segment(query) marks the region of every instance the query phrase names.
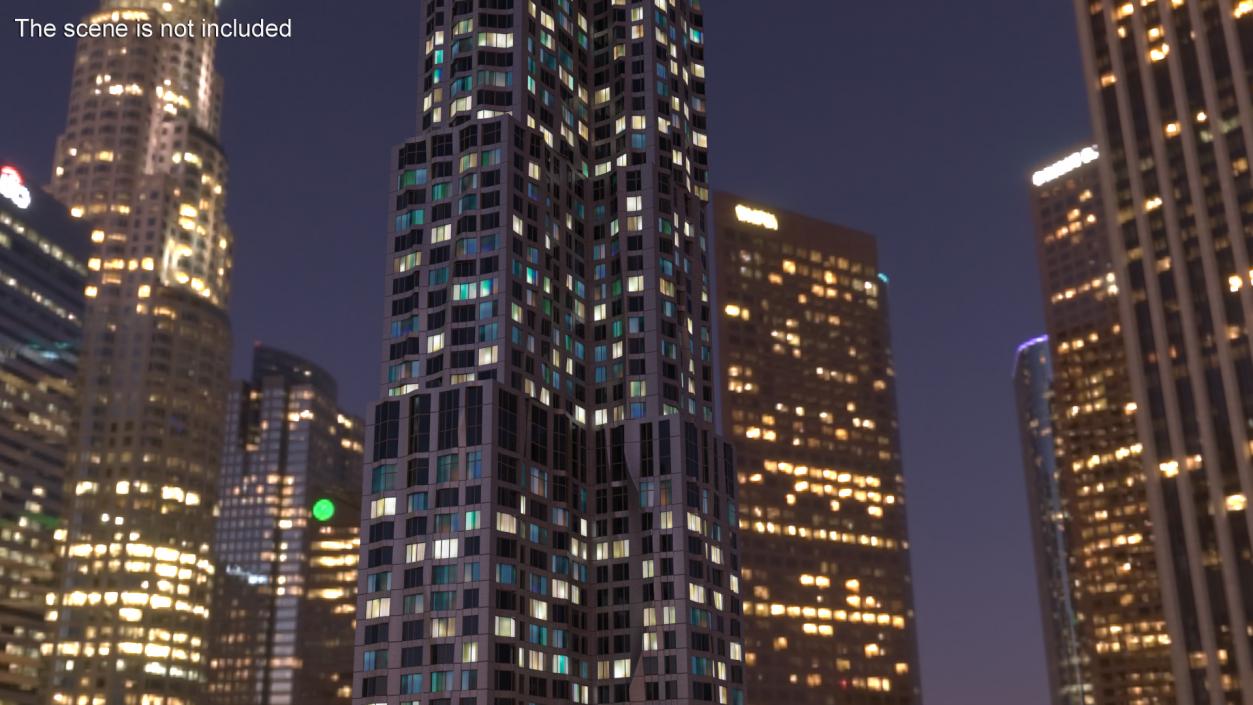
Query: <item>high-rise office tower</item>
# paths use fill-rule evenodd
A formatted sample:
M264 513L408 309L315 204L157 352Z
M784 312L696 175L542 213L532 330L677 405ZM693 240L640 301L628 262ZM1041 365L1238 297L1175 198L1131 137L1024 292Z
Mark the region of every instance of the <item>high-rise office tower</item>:
M88 232L55 199L28 185L19 170L0 161L0 558L0 705L42 705L46 700L39 691L42 665L40 647L47 639L46 598L55 588L55 533L64 517L64 474L77 403L77 373L83 314Z
M1250 540L1249 496L1253 489L1253 362L1250 358L1249 318L1253 308L1250 255L1253 226L1253 181L1246 147L1253 136L1253 107L1248 88L1249 55L1253 50L1253 5L1243 1L1176 0L1134 3L1076 0L1075 6L1098 147L1105 220L1109 223L1135 412L1174 677L1174 697L1178 703L1253 703L1253 545ZM1110 533L1110 543L1134 539L1134 530Z
M1035 558L1050 691L1054 705L1085 705L1084 694L1087 690L1084 654L1079 638L1067 549L1065 513L1062 500L1053 426L1053 379L1048 337L1043 336L1023 343L1017 350L1013 375L1024 464L1030 524Z
M219 705L330 705L350 702L359 542L360 486L364 424L338 407L336 382L327 372L300 357L260 345L254 351L252 380L236 384L229 395L215 550L217 566L209 649L209 702Z
M68 476L72 492L61 593L50 609L54 626L54 703L187 705L198 701L205 682L205 637L213 567L210 553L229 368L230 333L226 309L233 237L224 222L226 158L217 140L221 84L213 66L214 42L209 39L138 38L137 24L192 21L214 16L214 0L104 0L101 11L84 19L91 24L119 21L133 25L126 38L88 38L77 45L66 130L57 142L51 191L92 228L82 366L81 415Z
M878 270L876 243L866 234L720 192L714 196L718 356L726 388L721 391L721 425L736 445L743 566L746 662L751 700L816 705L863 703L920 703L915 624L887 300L887 279Z
M1027 467L1029 483L1039 489L1031 504L1034 525L1042 535L1036 555L1045 610L1045 628L1055 704L1142 705L1173 702L1170 647L1160 590L1152 525L1137 433L1117 287L1109 247L1108 218L1102 207L1098 148L1084 145L1034 172L1031 195L1052 378L1048 388L1052 409L1050 424L1055 457L1055 489L1042 468ZM1064 574L1069 581L1069 595L1054 581ZM1051 507L1048 494L1056 489L1058 507ZM1049 536L1048 531L1060 521L1060 535ZM1070 642L1078 639L1077 655Z
M706 214L706 108L702 10L696 1L427 2L423 28L421 133L395 151L394 232L390 242L382 391L368 431L355 702L520 705L524 703L744 702L736 493L732 453L714 432L714 371Z

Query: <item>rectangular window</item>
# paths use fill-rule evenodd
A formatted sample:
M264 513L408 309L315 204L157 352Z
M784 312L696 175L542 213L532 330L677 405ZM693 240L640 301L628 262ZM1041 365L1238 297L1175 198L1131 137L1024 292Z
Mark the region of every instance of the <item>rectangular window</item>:
M438 457L437 461L436 482L441 483L451 482L459 480L458 466L459 456L455 454L449 454Z
M419 186L427 184L428 170L424 167L422 168L412 169L404 171L399 178L398 186L401 190L409 186Z
M510 534L517 534L517 518L512 515L498 512L496 515L496 530Z
M377 493L393 489L396 471L396 467L393 463L373 468L371 474L371 493Z
M434 541L434 559L439 560L458 558L459 548L459 539L443 539Z
M431 597L431 609L434 611L446 611L455 609L455 591L433 591Z
M386 497L371 501L371 510L370 515L372 519L378 518L384 516L393 516L396 512L396 497Z
M365 651L363 655L363 670L369 671L376 670L384 670L388 668L387 649L377 649L373 650Z
M499 637L516 638L516 622L513 618L507 617L498 617L494 617L494 634Z
M458 424L460 412L460 390L450 390L440 394L439 404L438 435L438 449L443 450L458 446Z
M452 689L453 681L452 677L453 673L450 671L445 671L441 672L431 672L430 677L431 693L450 691Z
M502 32L480 32L478 35L478 46L482 47L501 48L513 48L513 34Z
M365 619L376 619L390 616L390 597L372 599L367 601L366 606Z
M413 252L394 258L394 272L399 273L404 273L414 269L421 264L421 252Z
M422 614L425 610L425 595L420 593L418 594L406 595L404 598L404 614Z
M408 511L411 512L419 511L428 509L428 494L425 492L413 493L408 495Z
M426 554L426 545L424 541L423 543L411 543L406 545L405 552L405 559L406 563L417 563L425 560Z
M375 427L373 460L377 461L386 458L394 458L398 453L399 427L399 402L387 402L378 405L375 409Z
M501 584L512 585L516 584L517 574L516 567L510 564L502 563L496 565L496 581Z
M448 617L446 618L437 618L431 619L431 638L446 638L456 636L456 617Z
M410 674L402 674L400 683L401 693L407 695L421 693L423 677L422 673L414 673Z

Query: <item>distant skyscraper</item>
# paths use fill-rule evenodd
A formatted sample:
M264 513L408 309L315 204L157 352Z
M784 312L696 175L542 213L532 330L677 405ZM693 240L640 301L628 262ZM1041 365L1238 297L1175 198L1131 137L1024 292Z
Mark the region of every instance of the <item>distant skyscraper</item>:
M1248 88L1249 57L1253 54L1253 3L1172 0L1146 3L1075 0L1097 144L1106 222L1111 224L1111 247L1129 356L1128 363L1151 520L1174 675L1174 698L1180 704L1253 703L1253 543L1250 538L1250 494L1253 490L1253 374L1249 323L1253 309L1250 252L1253 247L1253 182L1247 148L1253 136L1253 105ZM1137 539L1138 527L1110 530L1110 545ZM1123 630L1135 624L1110 624Z
M355 614L363 423L338 407L336 382L330 375L308 361L272 348L256 347L251 381L237 384L229 396L215 553L217 563L210 647L210 702L220 705L330 705L350 702Z
M1028 501L1051 695L1054 705L1086 705L1084 695L1090 688L1086 679L1084 650L1081 644L1068 562L1065 511L1061 493L1052 418L1053 381L1048 338L1040 336L1019 346L1015 360L1014 377Z
M224 222L226 158L217 140L221 85L213 65L213 40L140 39L134 29L126 38L83 39L77 48L66 129L56 145L52 191L92 228L82 366L82 411L69 474L71 501L61 594L52 609L55 704L198 704L205 682L205 642L213 568L210 554L229 369L230 332L226 309L233 237ZM214 0L104 0L101 11L86 18L87 23L193 21L214 17Z
M1098 149L1085 145L1036 171L1032 180L1032 201L1052 378L1049 387L1056 490L1060 507L1048 507L1051 488L1045 471L1028 466L1038 492L1030 505L1041 537L1037 547L1050 671L1054 679L1055 704L1142 705L1172 702L1169 644L1159 584L1152 528L1135 419L1107 227L1100 194ZM1064 524L1061 537L1048 536L1058 519ZM1078 661L1072 659L1071 635L1078 639ZM1063 592L1057 581L1066 574L1070 589ZM1073 609L1073 625L1066 611L1066 600Z
M388 247L386 359L368 438L358 636L356 703L502 705L561 703L744 702L736 491L732 454L714 431L714 372L706 208L706 119L703 15L696 0L660 4L487 2L429 4L420 38L423 49L421 134L395 151L394 232Z
M0 557L0 703L7 705L43 705L47 698L38 692L41 679L41 645L49 639L44 618L47 597L55 588L55 533L64 518L63 484L77 401L77 368L82 329L88 233L55 199L28 185L18 169L0 162Z
M870 235L720 193L713 198L719 311L717 348L726 388L721 393L721 423L737 446L749 693L753 702L807 705L920 702L915 629L893 367L887 308L887 280L878 270L876 244Z

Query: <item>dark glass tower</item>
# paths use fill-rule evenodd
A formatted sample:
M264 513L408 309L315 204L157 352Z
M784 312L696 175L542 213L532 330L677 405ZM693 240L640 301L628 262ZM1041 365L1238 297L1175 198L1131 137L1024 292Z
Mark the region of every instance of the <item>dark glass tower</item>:
M92 228L83 341L81 406L68 477L73 494L64 549L64 578L53 606L53 701L58 705L191 705L200 701L206 678L205 644L213 570L211 547L229 367L230 333L226 310L233 238L225 223L226 157L217 139L222 85L214 68L214 40L141 38L133 27L127 38L84 38L77 46L66 127L56 146L51 191ZM215 17L214 0L104 0L100 11L84 19L89 24L198 21Z
M1085 679L1085 657L1079 638L1079 626L1073 598L1073 586L1070 575L1066 517L1060 481L1053 423L1053 376L1048 337L1041 337L1023 343L1017 350L1013 376L1019 423L1030 521L1052 702L1056 705L1085 705L1084 695L1090 688Z
M56 533L65 518L63 484L77 406L77 375L83 320L88 232L57 200L26 183L18 169L0 161L0 558L0 702L9 705L44 705L47 695L40 692L43 665L40 648L49 638L45 617L47 598L55 592Z
M210 702L223 705L345 705L350 702L360 504L363 423L338 407L336 382L327 372L300 357L266 346L255 347L252 379L235 385L229 396L214 552L217 565L210 644Z
M420 134L396 150L381 399L373 411L368 437L355 696L362 705L421 702L486 705L711 701L740 705L744 699L735 473L731 452L714 431L714 373L706 208L706 122L703 16L697 0L654 3L484 0L425 4Z
M1100 164L1100 178L1124 336L1151 524L1174 683L1173 701L1184 705L1253 704L1253 548L1248 497L1253 490L1253 370L1249 324L1253 317L1253 207L1253 182L1248 151L1253 135L1253 108L1249 88L1250 61L1253 56L1253 4L1245 1L1171 0L1128 2L1075 0ZM1130 540L1133 529L1109 532L1110 543Z
M750 695L754 701L818 705L860 703L912 705L921 701L893 362L888 321L887 278L879 273L875 240L867 234L720 192L715 198L719 362L726 385L721 393L721 425L736 444L745 599L745 643Z

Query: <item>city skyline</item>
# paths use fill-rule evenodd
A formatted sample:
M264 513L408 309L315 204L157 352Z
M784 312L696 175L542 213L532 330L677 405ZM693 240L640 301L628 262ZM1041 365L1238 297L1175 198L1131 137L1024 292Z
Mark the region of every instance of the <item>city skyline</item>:
M919 277L913 277L904 275L899 271L894 271L894 266L890 264L887 267L888 273L894 277L894 280L901 289L905 291L912 289L917 290L915 287L921 286L924 279ZM292 344L282 340L283 346L311 352L314 359L321 359L319 355L326 354L318 351L318 346L303 345L297 344ZM901 324L898 317L894 322L894 328L898 333L898 335L902 335L907 338L917 336L920 329L906 330ZM876 227L873 230L884 233L889 240L895 239L900 237L892 228ZM927 483L928 479L928 474L916 471L911 475L915 478L915 482ZM1014 168L1016 174L1023 174L1024 171L1021 165L1030 163L1030 159L1025 159L1020 161ZM927 638L926 635L928 630L926 623L927 617L925 608L922 613L923 625L923 637L925 642ZM377 230L377 223L367 229L365 226L359 226L358 232L365 232ZM841 217L839 213L831 213L833 219L847 221L849 218ZM243 44L238 44L233 47L239 49L246 53L256 49L245 49ZM907 453L910 442L910 438L912 432L907 431L906 436ZM1072 135L1070 136L1063 136L1061 140L1056 139L1053 141L1064 143L1068 137L1078 137L1078 135ZM1007 405L1007 400L1003 397L996 401L1003 407ZM1017 339L1023 337L1028 330L1024 330L1019 334L1015 334L1012 338ZM925 437L928 432L925 427L920 429L917 433ZM928 668L928 662L924 655L923 666L925 672ZM351 376L361 374L356 368L350 371ZM902 369L907 373L910 368L909 364L903 364ZM283 331L281 326L276 329L276 334L281 335L286 335L280 331ZM759 193L765 193L765 191L753 189L752 192L755 196ZM716 89L713 93L713 98L715 101L719 99ZM835 171L839 171L839 166L837 162L831 168ZM380 168L370 169L376 173L384 171ZM268 340L273 340L273 336L267 335L262 337ZM333 351L329 353L333 358L339 355ZM406 132L397 132L397 137L402 136ZM905 412L908 417L909 408L906 404ZM736 190L745 191L749 191L750 189L739 188ZM717 137L717 128L715 123L715 140ZM906 353L907 358L916 353ZM907 422L905 427L908 429L912 426ZM907 302L911 300L909 296L904 297ZM906 397L908 397L908 384L906 386ZM381 187L370 187L376 191ZM297 253L297 258L305 256L301 254ZM1008 515L1011 521L1014 519L1013 515ZM385 180L380 178L377 183L381 183ZM1002 377L999 381L1003 384L1003 373ZM924 673L924 682L928 681ZM369 355L360 356L368 359ZM357 235L356 239L360 239L361 235ZM370 280L370 277L365 277L366 281ZM337 372L341 369L336 365ZM910 463L907 456L906 464ZM716 20L711 18L711 24ZM259 336L246 336L249 338ZM1038 156L1040 150L1036 150ZM367 266L366 269L374 269ZM724 10L721 14L729 11ZM1023 179L1027 178L1024 173ZM809 209L800 208L804 211ZM716 33L711 32L711 36ZM720 158L715 156L715 160ZM933 384L938 382L929 382ZM408 102L412 103L412 99ZM359 401L358 403L353 405L359 405ZM714 172L717 173L717 168ZM307 232L305 237L308 237ZM898 299L901 298L898 294ZM907 310L910 307L906 306ZM927 591L923 590L924 594ZM943 664L943 661L938 662ZM305 187L299 187L303 189ZM368 222L366 225L370 225ZM1026 325L1024 328L1028 328ZM1011 336L1005 336L1008 338ZM904 346L907 348L910 346ZM357 386L355 383L353 386ZM927 540L925 537L923 540ZM942 654L939 656L942 658Z

